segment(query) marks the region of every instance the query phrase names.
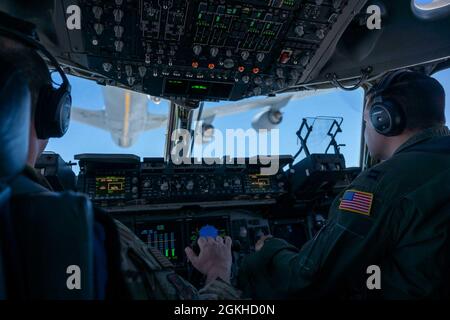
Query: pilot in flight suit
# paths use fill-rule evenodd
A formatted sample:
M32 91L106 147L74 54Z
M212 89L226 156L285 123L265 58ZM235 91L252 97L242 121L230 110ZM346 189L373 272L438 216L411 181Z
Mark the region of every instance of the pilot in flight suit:
M403 72L388 76L368 94L369 99L366 109L365 118L367 126L376 127L377 133L396 139L403 129L409 126L420 128L390 155L381 159L386 160L359 175L334 201L330 209L328 222L316 235L299 250L285 241L273 238L266 238L261 250L247 257L241 266L240 285L246 295L255 298L310 298L327 296L358 299L377 298L394 299L435 298L448 296L450 261L450 131L445 125L445 93L437 81L413 72ZM390 112L394 119L399 112L405 123L397 122L400 128L395 132L382 123L386 120L381 112ZM372 288L369 277L374 273L373 265L379 267L381 286ZM394 110L399 107L406 102L406 109ZM390 148L386 143L383 148Z
M125 226L96 208L95 212L94 241L95 295L97 299L233 299L239 298L239 292L233 288L221 274L215 273L211 275L207 285L203 289L198 290L174 272L172 264L157 251L150 249ZM19 69L27 76L29 88L31 93L32 114L33 118L31 122L27 165L24 171L10 183L13 197L26 194L51 192L51 186L45 178L33 169L36 160L45 148L49 139L40 137L37 133L35 120L36 109L46 106L46 101L40 102L41 90L52 83L49 71L44 61L35 50L17 39L1 35L0 57L10 64ZM21 21L4 14L0 14L2 23L8 27L22 25ZM228 249L231 263L231 244Z

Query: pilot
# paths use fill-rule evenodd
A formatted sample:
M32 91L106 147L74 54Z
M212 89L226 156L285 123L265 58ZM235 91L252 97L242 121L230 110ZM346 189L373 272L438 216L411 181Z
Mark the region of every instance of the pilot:
M316 236L299 249L282 240L268 236L261 239L257 244L255 253L246 257L240 269L240 284L245 296L256 298L308 298L327 297L353 299L404 299L435 298L448 297L450 260L450 131L445 125L445 91L438 81L420 73L409 71L398 71L389 74L368 92L364 113L365 139L371 156L381 162L360 174L334 201L329 212L329 220Z
M218 237L198 240L200 251L198 256L191 250L186 251L206 277L206 286L199 291L193 286L175 273L169 261L156 251L150 249L125 226L119 222L112 219L96 207L95 212L95 287L96 299L234 299L239 298L239 292L230 285L231 255L231 239ZM42 91L53 83L47 65L37 51L15 37L0 34L0 58L20 70L23 76L27 78L31 94L32 112L32 120L30 125L29 144L27 166L23 173L11 183L13 196L24 194L47 192L51 192L51 187L44 177L33 169L36 161L47 146L49 137L61 136L65 133L42 135L42 119L36 114L49 111L47 101L43 100ZM21 25L22 22L0 12L0 20L4 23L10 21L9 26Z

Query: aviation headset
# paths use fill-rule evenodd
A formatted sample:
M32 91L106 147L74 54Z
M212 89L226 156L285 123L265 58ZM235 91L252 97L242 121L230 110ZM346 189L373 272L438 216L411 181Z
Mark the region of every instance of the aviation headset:
M374 97L369 108L369 114L370 120L374 128L379 134L390 137L398 135L402 133L406 126L406 115L399 103L392 99L388 99L383 96L383 94L395 80L406 74L413 72L409 70L400 70L391 73L383 79L381 81L375 88L371 90Z
M50 84L43 85L39 93L37 104L35 110L34 121L38 139L47 139L53 137L62 137L67 131L69 125L72 100L71 95L71 86L64 72L57 61L45 47L32 37L16 31L0 26L0 34L17 40L42 53L52 64L60 75L63 82L57 89Z

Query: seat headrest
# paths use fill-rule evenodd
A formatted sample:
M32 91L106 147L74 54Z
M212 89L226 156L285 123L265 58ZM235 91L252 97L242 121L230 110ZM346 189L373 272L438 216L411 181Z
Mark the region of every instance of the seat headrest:
M27 157L31 112L31 100L29 88L26 80L18 69L0 58L0 181L10 178L20 173L25 166Z

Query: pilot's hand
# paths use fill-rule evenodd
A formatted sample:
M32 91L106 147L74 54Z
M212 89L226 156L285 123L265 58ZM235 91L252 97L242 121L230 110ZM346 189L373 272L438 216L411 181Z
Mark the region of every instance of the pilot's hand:
M270 235L265 235L263 236L257 241L255 245L255 249L256 251L260 251L264 245L265 241L270 238L272 238L272 236Z
M209 283L219 277L223 280L229 283L230 281L232 258L231 249L232 241L230 237L223 238L219 236L214 239L210 237L206 238L202 237L198 238L198 243L200 250L199 255L196 255L194 251L189 247L184 249L189 260L196 269L207 277L206 283Z

